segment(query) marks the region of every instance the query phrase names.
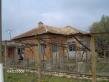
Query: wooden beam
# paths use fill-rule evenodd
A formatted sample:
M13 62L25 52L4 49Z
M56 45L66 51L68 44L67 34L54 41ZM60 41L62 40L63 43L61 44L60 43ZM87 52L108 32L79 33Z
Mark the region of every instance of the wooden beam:
M96 82L96 56L95 47L95 43L94 36L92 34L90 43L91 55L91 59L92 67L91 65L92 69L92 82Z
M5 49L4 52L5 50L4 54L4 58L5 56L4 61L6 67L7 65L7 42L5 40L5 46L4 44Z
M72 35L75 40L86 49L89 51L91 50L79 40L76 36Z
M41 79L42 81L41 76L41 59L40 50L40 46L39 37L40 36L36 35L37 39L36 40L37 45L36 48L37 55L36 53L37 57L36 55L37 59L38 74L38 82L42 82Z
M78 41L75 39L76 45L76 55L75 53L76 57L76 68L77 70L76 71L78 76L79 71L78 64L80 52L79 49L80 45ZM77 37L77 39L78 39L78 38Z

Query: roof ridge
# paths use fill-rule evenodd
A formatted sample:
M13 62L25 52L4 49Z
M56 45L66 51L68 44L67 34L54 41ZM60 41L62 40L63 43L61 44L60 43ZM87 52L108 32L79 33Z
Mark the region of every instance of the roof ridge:
M77 28L70 26L67 26L63 28L67 28L70 27L70 28L75 30L81 33L85 33L85 31L81 30L80 30Z
M39 27L39 26L35 28L32 28L32 29L17 36L12 39L15 39L25 37L32 36L36 34L36 33L39 34L48 33L48 32L56 34L61 34L68 35L72 33L74 34L77 33L85 33L85 32L80 30L76 28L71 26L67 26L62 28L59 27L46 25L44 24L43 26Z

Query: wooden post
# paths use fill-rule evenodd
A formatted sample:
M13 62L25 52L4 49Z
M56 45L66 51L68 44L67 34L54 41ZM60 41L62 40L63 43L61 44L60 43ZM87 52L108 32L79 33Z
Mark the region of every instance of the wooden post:
M52 48L53 45L49 45L48 48L49 46L49 52L48 50L49 54L48 52L49 56L49 64L51 70L52 68L52 64L51 60L53 55ZM53 38L49 39L49 42L52 43L52 39Z
M36 53L37 57L37 61L38 71L38 82L41 82L41 59L40 48L40 44L38 35L36 35L36 40L37 48L36 46L37 50L36 48L37 55Z
M4 53L4 58L5 56L4 60L5 66L6 68L7 60L7 41L5 41L5 47L4 45L5 49L4 51L6 51Z
M63 52L62 49L63 51L62 39L60 44L62 45L60 47L58 44L59 50L59 60L60 64L59 65L60 69L59 70L63 67L63 60L62 62L63 58Z
M78 61L79 57L78 54L79 56L79 45L78 41L75 40L76 46L76 55L75 53L76 61L76 72L78 76L79 69L78 67L78 63L79 59Z
M92 34L91 37L90 45L91 51L91 57L92 67L91 65L92 69L92 82L96 82L96 58L95 45L94 36Z

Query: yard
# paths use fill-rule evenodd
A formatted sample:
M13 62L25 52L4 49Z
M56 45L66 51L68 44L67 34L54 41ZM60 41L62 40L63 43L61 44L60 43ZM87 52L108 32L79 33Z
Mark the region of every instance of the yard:
M4 77L5 75L5 82L39 82L37 81L38 79L38 78L34 72L34 74L32 73L5 73ZM76 79L63 77L49 76L44 76L44 79L43 77L42 82L91 82L91 80L89 80L83 79L85 80L81 79ZM99 82L109 82L109 80L99 80L101 81L96 81Z

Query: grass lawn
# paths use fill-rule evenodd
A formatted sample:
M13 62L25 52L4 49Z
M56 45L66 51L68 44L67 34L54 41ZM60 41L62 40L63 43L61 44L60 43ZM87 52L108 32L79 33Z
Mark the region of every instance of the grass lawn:
M22 74L18 73L5 73L4 78L5 76L5 82L35 82L37 80L37 76L36 78L35 75L31 73L20 73Z
M20 74L16 73L5 73L4 77L5 75L5 82L39 82L36 80L38 80L37 76L35 74L31 73L24 73ZM89 80L81 80L69 78L61 77L47 76L45 76L42 80L42 82L92 82ZM99 82L109 82L109 80L107 81L96 81Z

